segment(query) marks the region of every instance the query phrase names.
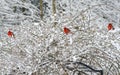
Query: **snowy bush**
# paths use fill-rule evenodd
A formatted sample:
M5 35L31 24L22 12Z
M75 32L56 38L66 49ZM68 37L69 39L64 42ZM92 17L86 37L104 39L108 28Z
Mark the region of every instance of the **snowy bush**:
M91 66L96 69L102 70L104 71L104 75L119 75L120 73L120 60L119 62L120 56L120 28L119 24L120 20L119 21L120 13L120 4L119 0L114 1L112 0L60 0L56 0L56 14L53 15L52 8L52 0L45 0L42 2L47 3L48 7L47 8L44 12L43 21L40 17L40 14L39 5L35 4L31 4L35 2L33 0L1 0L0 5L0 52L0 73L1 75L10 74L10 73L14 75L25 74L30 74L34 72L38 71L40 75L68 75L66 74L72 75L74 71L69 71L67 68L63 67L66 62L67 64L67 61L75 61L73 62L80 61ZM67 35L66 35L63 30L65 26L66 27L70 29L72 33L71 35L71 33ZM14 33L15 37L16 38L10 37L8 37L7 33L10 28L13 33ZM112 23L115 29L113 30L108 30L106 26L110 23ZM88 73L89 74L93 75L94 74Z

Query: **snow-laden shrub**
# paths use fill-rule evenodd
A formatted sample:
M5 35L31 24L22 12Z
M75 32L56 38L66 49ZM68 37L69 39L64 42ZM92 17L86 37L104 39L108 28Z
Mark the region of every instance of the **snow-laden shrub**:
M52 15L52 4L51 0L45 0L48 4L49 9L45 11L49 13L48 14L44 14L44 17L42 21L40 18L40 11L38 7L39 6L34 6L29 0L24 1L20 0L1 0L0 5L0 34L1 32L0 41L0 73L2 74L6 74L13 73L15 70L14 74L23 73L25 72L30 74L31 73L37 71L39 71L41 75L47 75L45 74L54 75L60 75L64 74L65 69L61 66L69 60L72 61L80 61L86 64L90 65L94 68L103 70L105 75L119 75L120 67L119 65L120 61L119 62L120 56L120 40L119 17L120 14L119 11L119 1L107 0L98 0L94 1L90 0L57 0L56 3L56 14ZM15 36L15 38L11 38L7 36L7 31L10 29L14 32ZM63 29L64 27L68 27L71 31L74 34L67 34L69 35L64 34ZM116 30L112 30L108 31L107 28L107 24L112 23L115 29ZM66 69L69 74L72 75L71 71L70 71ZM56 22L56 24L53 23Z

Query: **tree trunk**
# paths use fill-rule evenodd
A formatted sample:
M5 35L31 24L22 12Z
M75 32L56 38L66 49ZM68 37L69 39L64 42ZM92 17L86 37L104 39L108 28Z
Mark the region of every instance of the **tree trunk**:
M43 18L43 2L44 1L40 0L40 16L42 20Z
M52 4L53 16L56 12L55 0L52 0Z
M55 6L56 2L55 1L57 0L52 0L52 11L54 18L55 21L56 17L55 15L56 13L56 4ZM56 26L57 23L55 22L54 21L53 26Z

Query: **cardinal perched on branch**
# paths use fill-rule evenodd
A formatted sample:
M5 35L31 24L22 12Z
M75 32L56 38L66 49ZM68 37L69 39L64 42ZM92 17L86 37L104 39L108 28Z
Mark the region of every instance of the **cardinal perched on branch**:
M109 31L110 30L114 30L114 28L112 24L113 23L109 23L107 27Z
M7 34L8 34L9 37L11 37L15 38L15 35L14 34L10 29Z
M65 27L64 28L64 32L67 36L69 33L72 33L70 29Z

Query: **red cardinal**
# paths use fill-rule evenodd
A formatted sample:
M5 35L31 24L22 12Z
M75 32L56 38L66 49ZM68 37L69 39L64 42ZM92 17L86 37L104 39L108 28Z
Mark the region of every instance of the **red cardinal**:
M110 30L114 30L114 28L112 24L113 23L109 23L107 27L109 31Z
M64 33L67 34L71 33L70 29L65 27L64 28Z
M9 30L7 34L8 34L9 37L14 37L15 39L14 33L13 32Z

